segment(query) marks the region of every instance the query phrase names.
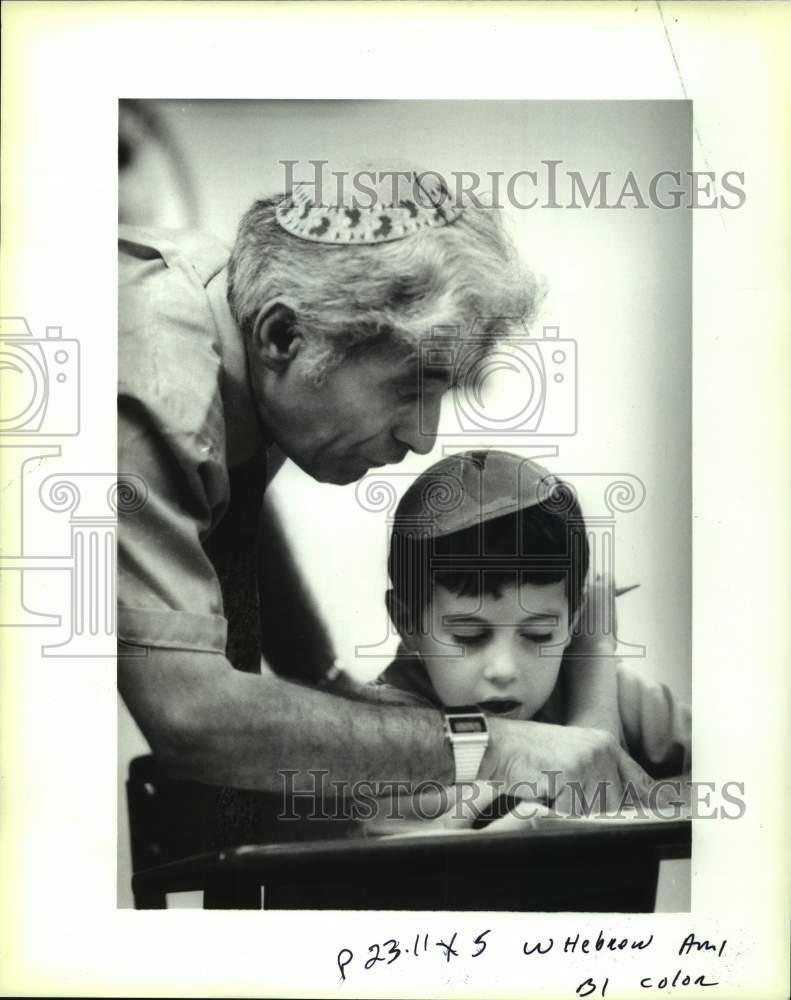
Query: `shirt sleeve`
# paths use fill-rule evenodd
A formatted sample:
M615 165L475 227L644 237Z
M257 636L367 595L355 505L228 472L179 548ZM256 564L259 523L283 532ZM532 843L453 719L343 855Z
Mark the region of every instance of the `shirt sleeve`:
M390 684L380 678L376 678L364 687L371 692L371 699L378 703L404 707L436 707L431 701L416 693Z
M426 670L419 657L408 652L402 642L400 642L395 657L380 675L369 683L376 688L381 700L395 703L410 704L435 707L439 707L441 703L434 690Z
M691 714L689 706L675 698L667 685L647 679L636 671L622 664L618 670L618 687L619 709L626 749L652 776L658 778L689 773L691 766Z
M227 630L219 579L202 543L221 516L229 493L224 451L224 431L218 385L219 353L215 342L216 332L206 294L196 274L174 258L170 267L155 248L124 242L119 260L118 463L119 485L128 474L141 494L141 502L123 506L123 489L119 488L118 523L118 638L125 644L225 653Z
M127 472L134 475L143 499L139 509L124 512L119 504L118 545L118 638L125 644L225 653L227 632L219 581L200 539L211 523L211 507L202 485L200 467L192 478L185 474L167 438L160 434L139 403L121 395L119 399L118 431L119 443L119 482Z

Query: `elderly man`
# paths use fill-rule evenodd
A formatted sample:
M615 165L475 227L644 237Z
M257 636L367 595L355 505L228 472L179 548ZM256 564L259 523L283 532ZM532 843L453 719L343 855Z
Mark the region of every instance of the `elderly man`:
M368 206L346 198L331 206L314 203L308 192L256 203L243 218L230 257L224 247L198 234L129 229L121 233L119 321L119 472L142 493L138 509L123 515L119 529L119 688L161 764L176 777L270 792L282 789L281 770L292 772L294 789L314 788L311 769L323 769L335 787L361 781L454 782L482 777L532 781L546 770L562 772L561 781L644 779L607 730L606 714L589 711L610 682L595 661L579 665L571 693L585 691L579 729L554 732L551 726L479 716L474 707L455 713L364 702L255 671L260 660L255 610L224 607L223 592L256 594L255 529L264 488L277 466L267 458L276 450L323 483L350 484L371 468L398 462L410 451L427 454L434 444L442 397L453 382L453 363L421 369L419 343L436 329L458 328L463 345L475 321L476 345L492 343L532 309L533 287L521 272L495 210L450 204L439 186L421 186L425 199L401 181L388 196L381 182Z

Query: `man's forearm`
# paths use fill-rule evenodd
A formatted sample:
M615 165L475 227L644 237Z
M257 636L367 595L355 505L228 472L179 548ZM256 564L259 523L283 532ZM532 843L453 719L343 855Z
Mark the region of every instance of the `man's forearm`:
M581 620L563 659L563 677L566 693L566 718L569 725L604 730L617 739L620 735L620 714L618 700L617 671L619 661L615 654L617 647L617 624L614 581L609 574L595 576L587 586L581 613Z
M314 790L316 783L311 771L322 771L328 786L337 783L347 786L358 781L419 783L430 779L445 784L453 781L452 758L443 733L441 714L431 709L371 705L287 682L275 677L246 674L233 670L219 654L150 650L147 658L119 658L119 687L124 698L153 749L173 776L185 779L269 791L282 791L284 771L296 772L287 779L292 790Z
M589 656L581 655L564 661L563 665L567 695L567 724L603 729L618 737L620 730L620 718L618 700L617 673L618 658L610 655L597 655L592 651Z

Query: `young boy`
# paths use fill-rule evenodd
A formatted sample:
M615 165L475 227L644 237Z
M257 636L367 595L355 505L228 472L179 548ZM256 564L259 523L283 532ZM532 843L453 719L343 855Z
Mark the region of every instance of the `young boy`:
M622 746L655 779L690 770L690 710L676 701L666 686L647 679L636 670L608 659L615 683L589 686L591 706L574 704L569 692L579 665L564 657L585 607L589 561L588 534L572 489L531 460L507 452L473 451L443 459L418 477L399 502L392 532L388 570L393 587L387 593L388 610L402 641L397 657L374 683L382 700L422 702L434 705L479 705L486 713L563 725L611 721Z

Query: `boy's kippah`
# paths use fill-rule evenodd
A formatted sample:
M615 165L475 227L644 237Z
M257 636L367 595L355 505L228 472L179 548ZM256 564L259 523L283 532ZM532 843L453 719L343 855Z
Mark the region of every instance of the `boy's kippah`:
M565 485L540 465L528 458L504 451L480 450L466 452L442 459L420 475L401 498L394 518L394 532L419 529L436 537L461 531L474 525L542 503L547 503L560 509L568 505L568 487L558 496L558 488Z

